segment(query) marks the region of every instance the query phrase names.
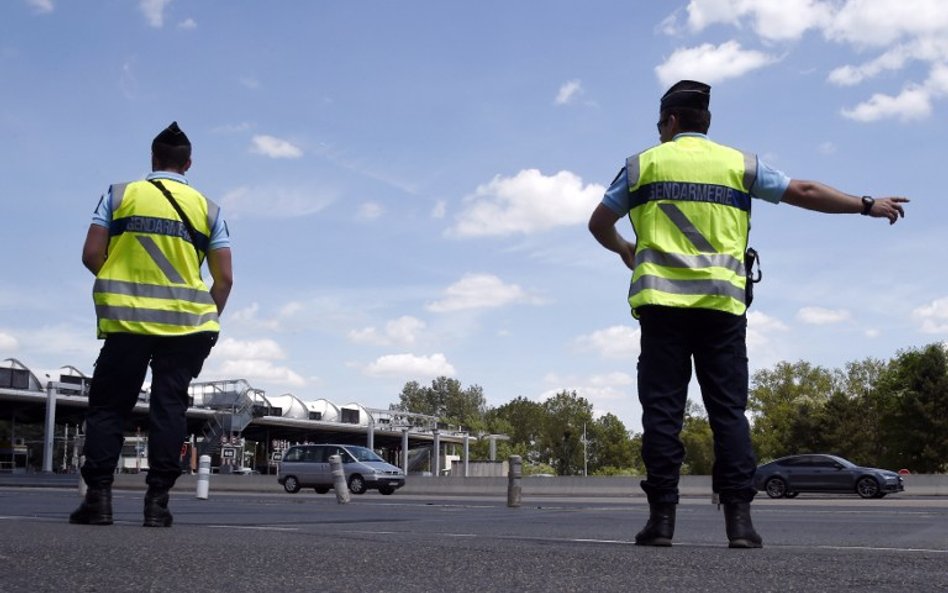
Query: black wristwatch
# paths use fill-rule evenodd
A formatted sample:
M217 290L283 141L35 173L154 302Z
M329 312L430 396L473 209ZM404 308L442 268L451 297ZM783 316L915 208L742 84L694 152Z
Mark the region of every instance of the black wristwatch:
M862 196L861 200L863 206L861 214L864 215L869 215L873 205L875 201L871 196L865 195L867 196Z

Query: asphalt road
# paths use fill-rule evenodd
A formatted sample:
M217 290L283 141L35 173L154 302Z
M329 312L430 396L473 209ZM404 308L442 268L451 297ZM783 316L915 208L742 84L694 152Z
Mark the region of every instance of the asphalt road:
M208 501L196 500L192 491L174 492L171 504L176 524L170 529L141 528L142 491L116 491L114 503L116 525L105 527L68 525L66 516L80 502L75 489L0 488L0 593L166 591L225 592L311 591L348 593L366 591L457 592L694 592L841 591L920 593L948 591L948 499L898 496L866 501L853 497L808 497L755 503L754 520L766 543L762 550L728 550L722 515L707 499L688 498L679 507L675 544L672 548L639 548L630 543L648 514L644 499L553 498L525 500L520 508L508 508L502 497L448 497L367 494L338 505L333 495L214 493Z

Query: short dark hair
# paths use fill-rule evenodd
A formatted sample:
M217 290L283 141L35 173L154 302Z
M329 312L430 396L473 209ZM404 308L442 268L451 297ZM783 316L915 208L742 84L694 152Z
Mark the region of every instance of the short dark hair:
M185 167L191 156L191 145L172 146L167 144L155 142L152 146L152 153L154 157L156 166L160 169L181 169Z
M674 115L678 121L679 130L683 132L698 132L703 134L707 133L710 126L711 118L710 110L680 107L673 107L662 111L661 118L666 119L669 115Z

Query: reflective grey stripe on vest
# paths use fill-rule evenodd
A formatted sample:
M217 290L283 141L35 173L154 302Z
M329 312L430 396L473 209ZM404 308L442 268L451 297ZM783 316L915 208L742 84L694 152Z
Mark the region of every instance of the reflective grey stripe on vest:
M650 289L672 294L689 295L695 295L726 296L742 302L745 300L745 291L726 281L720 280L673 280L651 275L644 275L630 285L629 298L643 290Z
M103 294L107 293L127 296L182 301L205 305L211 305L215 304L209 292L186 287L175 287L147 284L139 284L125 281L101 279L97 279L94 284L93 292Z
M691 255L666 253L651 249L644 249L635 254L635 265L650 263L666 267L689 269L696 269L714 267L725 268L742 277L746 275L744 263L727 254L709 254Z
M145 250L154 262L164 274L168 281L174 284L184 284L185 280L175 268L155 242L151 236L140 236L135 237Z
M198 327L206 323L219 320L217 312L210 312L200 315L180 312L109 305L96 305L96 316L101 320L126 321L148 323L158 323L182 327Z
M757 176L757 154L742 152L744 159L744 178L743 176L744 190L749 194Z
M640 161L639 157L641 153L634 154L626 159L626 171L628 186L629 190L639 183L640 171Z
M209 236L213 234L213 229L219 213L219 206L211 200L204 198L208 210L207 213L207 227Z
M711 253L716 253L717 251L686 216L676 205L668 203L661 203L658 206L662 211L691 242L700 252Z
M118 183L110 186L110 202L111 212L114 214L118 209L123 199L125 190L128 184L129 183Z

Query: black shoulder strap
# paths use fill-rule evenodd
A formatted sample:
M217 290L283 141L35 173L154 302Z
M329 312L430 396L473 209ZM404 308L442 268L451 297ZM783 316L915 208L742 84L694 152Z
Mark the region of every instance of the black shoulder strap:
M152 179L147 180L161 191L161 192L170 203L181 219L185 227L198 259L198 264L202 264L202 258L198 248L196 239L197 233L189 219L168 190L158 180Z

